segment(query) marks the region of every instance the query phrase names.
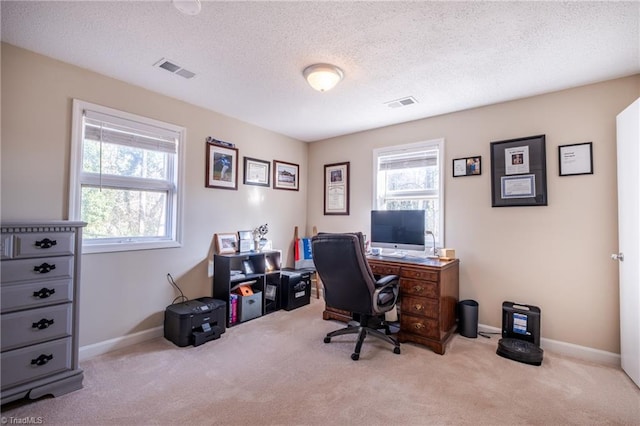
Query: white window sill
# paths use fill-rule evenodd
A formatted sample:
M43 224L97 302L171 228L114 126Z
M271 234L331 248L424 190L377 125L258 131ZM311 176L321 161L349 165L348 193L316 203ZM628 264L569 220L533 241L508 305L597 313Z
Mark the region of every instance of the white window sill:
M154 242L135 242L137 243L130 242L108 243L83 243L82 250L82 254L106 253L111 252L116 252L131 251L173 248L182 247L181 243L174 241L158 241Z

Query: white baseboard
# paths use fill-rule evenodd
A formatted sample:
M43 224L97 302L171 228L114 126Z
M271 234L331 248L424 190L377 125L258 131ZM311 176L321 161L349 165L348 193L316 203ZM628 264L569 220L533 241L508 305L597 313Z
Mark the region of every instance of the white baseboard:
M540 338L540 347L546 351L568 356L596 363L620 367L621 363L621 358L619 354L613 353L591 348L545 338ZM481 324L479 324L478 331L484 331L488 333L497 333L501 334L501 329Z
M116 338L115 338L89 345L83 346L79 348L79 361L83 361L92 357L129 346L148 340L163 336L163 326L159 326L154 328Z

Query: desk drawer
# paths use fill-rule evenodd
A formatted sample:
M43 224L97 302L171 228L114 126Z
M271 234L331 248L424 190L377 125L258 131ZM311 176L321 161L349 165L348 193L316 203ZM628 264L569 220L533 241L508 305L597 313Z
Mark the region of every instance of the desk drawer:
M400 282L402 293L403 294L433 298L439 298L438 284L436 282L422 281L410 279L402 278Z
M5 313L22 309L42 307L53 304L72 301L72 292L73 288L71 279L62 279L60 280L49 280L16 284L12 285L3 285L1 289L1 294L0 301L2 313Z
M438 319L439 310L438 307L438 299L431 299L420 297L403 297L401 303L401 313L414 314L420 316L424 316L436 319Z
M403 277L421 280L425 280L437 282L438 280L438 272L429 270L419 269L406 268L402 268L401 277Z
M372 264L371 263L371 268L374 274L379 275L399 275L400 273L400 267L388 265Z
M2 371L1 386L3 390L9 387L44 377L62 371L71 369L71 337L66 338L5 352L0 355L0 362Z
M409 315L402 311L400 320L401 324L401 329L403 333L411 333L425 337L435 339L439 339L440 337L438 321L433 319Z
M59 278L72 278L74 260L73 256L62 256L58 257L50 257L14 260L5 260L2 264L2 283L32 280L41 280Z
M72 304L68 304L56 305L43 308L4 314L1 317L1 341L2 351L10 350L16 348L27 345L46 341L71 335L72 321Z

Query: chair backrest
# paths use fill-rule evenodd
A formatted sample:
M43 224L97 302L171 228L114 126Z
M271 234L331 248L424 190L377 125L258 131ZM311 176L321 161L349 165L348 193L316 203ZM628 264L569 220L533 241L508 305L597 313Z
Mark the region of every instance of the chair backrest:
M368 264L364 248L364 238L362 233L343 234L321 233L312 238L313 256L316 270L324 286L324 292L326 304L334 308L358 313L369 314L373 313L373 301L375 289L375 278Z

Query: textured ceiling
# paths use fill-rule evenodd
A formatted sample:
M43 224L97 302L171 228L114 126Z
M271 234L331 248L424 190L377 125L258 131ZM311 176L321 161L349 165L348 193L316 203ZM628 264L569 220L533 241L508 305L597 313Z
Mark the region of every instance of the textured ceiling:
M195 16L182 15L167 1L21 1L0 3L2 41L68 62L307 142L629 75L640 72L640 2L379 2L375 1L237 2L203 1L201 13ZM343 68L346 78L331 92L319 93L310 88L301 76L303 68L317 62L329 62ZM152 66L163 57L197 74L191 81ZM419 103L401 108L390 108L384 103L412 95Z

